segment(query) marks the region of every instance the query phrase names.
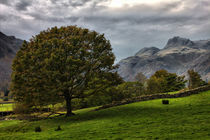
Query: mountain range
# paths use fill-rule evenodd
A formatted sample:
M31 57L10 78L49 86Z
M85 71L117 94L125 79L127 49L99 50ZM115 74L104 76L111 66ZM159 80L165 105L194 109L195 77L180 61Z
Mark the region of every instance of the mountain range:
M119 67L117 70L120 75L124 80L129 81L134 81L137 74L141 72L148 78L158 70L163 69L173 73L177 73L179 75L186 75L187 77L187 72L189 69L193 69L199 73L205 81L210 79L210 39L206 40L192 41L189 39L178 37L174 37L169 39L167 43L163 49L160 49L156 47L150 47L142 49L133 56L123 59L118 63ZM10 81L11 67L12 61L23 42L24 41L13 36L8 36L0 32L0 88L3 83Z
M8 36L1 32L0 33L0 86L1 86L9 81L10 81L11 69L11 67L12 61L23 42L23 40L15 38L14 36Z
M133 56L126 58L122 60L118 63L119 67L117 71L124 80L129 81L133 81L135 80L135 76L140 72L142 72L148 78L158 70L163 69L164 69L172 73L175 73L179 75L183 75L187 76L187 72L189 69L193 69L199 73L204 81L210 80L210 39L208 40L191 41L190 39L182 38L177 36L177 37L170 38L167 43L163 49L160 49L156 47L152 47L144 48L142 49Z

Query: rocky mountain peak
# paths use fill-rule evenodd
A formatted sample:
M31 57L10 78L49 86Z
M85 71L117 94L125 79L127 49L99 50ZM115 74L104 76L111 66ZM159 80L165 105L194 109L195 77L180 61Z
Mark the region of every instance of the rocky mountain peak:
M168 40L168 41L165 47L163 48L166 49L174 47L187 46L193 46L194 44L194 42L189 39L180 37L179 36L175 36L177 37L174 37Z
M144 73L146 77L149 77L157 71L157 70L164 69L168 71L173 73L177 73L179 75L183 75L187 76L187 72L189 69L193 69L201 74L203 80L210 80L210 40L204 40L192 41L189 39L178 37L174 37L170 39L169 39L165 48L161 49L159 49L155 47L144 48L137 52L135 56L131 56L125 59L121 60L118 64L119 64L118 73L122 76L124 80L128 81L132 81L135 80L135 76L140 72Z
M142 56L146 57L144 56L150 56L155 54L160 51L160 49L156 47L155 47L151 46L153 47L144 48L140 50L140 51L135 54L135 56L144 57Z

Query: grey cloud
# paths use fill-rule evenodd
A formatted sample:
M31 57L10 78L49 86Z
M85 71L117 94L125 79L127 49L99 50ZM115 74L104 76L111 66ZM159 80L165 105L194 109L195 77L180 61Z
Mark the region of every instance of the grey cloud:
M3 22L1 21L6 21L7 20L7 16L3 15L0 14L0 21Z
M36 34L40 31L53 26L59 26L76 25L98 31L101 33L105 33L105 35L110 41L112 45L118 61L122 58L135 54L140 49L144 47L155 46L163 48L168 38L175 36L180 36L193 39L202 39L210 38L210 32L208 29L210 25L210 0L178 0L174 2L161 3L154 5L150 5L140 4L132 6L117 8L111 8L101 3L110 1L108 0L52 0L44 7L46 1L37 0L39 5L34 2L32 5L29 1L21 1L22 3L10 5L10 7L17 11L14 15L8 14L5 16L0 13L1 23L0 29L12 35L13 34L28 40L31 36ZM0 0L0 3L4 3L7 1Z
M60 17L55 17L51 16L53 17L49 16L39 13L29 13L31 14L27 14L32 17L36 20L41 21L56 22L63 22L64 18Z
M15 6L16 9L20 11L24 11L27 10L27 6L28 8L31 4L32 6L32 1L30 0L20 0L22 1L17 2Z
M42 21L53 22L60 22L61 23L67 21L71 21L73 23L78 21L79 19L79 17L72 16L60 17L52 16L48 16L43 14L37 13L29 13L31 14L26 14L32 17L36 20Z
M10 5L10 1L8 0L0 0L0 4L1 4L9 6Z
M87 4L87 3L91 3L91 7L94 8L95 6L95 9L97 5L103 2L108 1L110 0L74 0L76 1L69 0L69 4L73 7L81 7Z
M69 0L69 4L73 7L80 7L84 5L90 1L92 0L79 0L75 1Z
M110 1L108 0L69 0L64 2L59 0L50 0L52 4L57 5L57 4L61 4L66 7L70 7L68 6L76 8L85 6L87 3L91 3L91 7L93 7L98 6L96 5L105 1Z
M127 22L132 25L133 24L179 24L179 23L183 24L192 22L196 21L200 21L204 20L204 21L210 17L208 13L208 11L204 11L205 13L201 15L195 15L192 9L191 11L192 13L190 14L186 11L184 11L176 13L170 12L171 10L179 8L183 3L181 2L177 2L175 3L169 4L153 7L155 6L138 5L134 7L128 8L125 11L123 8L116 11L109 10L109 9L102 13L99 13L95 15L88 15L83 16L84 21L99 24L104 23L111 26L114 24L117 24L123 22Z

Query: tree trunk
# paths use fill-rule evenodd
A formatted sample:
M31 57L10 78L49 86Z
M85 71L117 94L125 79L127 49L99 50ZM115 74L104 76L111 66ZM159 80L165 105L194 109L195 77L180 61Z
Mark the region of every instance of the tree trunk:
M71 98L69 94L70 93L65 93L66 107L67 111L66 116L67 117L75 115L72 111L71 102Z

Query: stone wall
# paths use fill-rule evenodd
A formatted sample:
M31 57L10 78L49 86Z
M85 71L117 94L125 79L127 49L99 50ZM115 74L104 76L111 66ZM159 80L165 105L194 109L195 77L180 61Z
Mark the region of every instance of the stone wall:
M110 104L105 105L96 109L96 111L99 110L108 108L116 106L123 105L136 102L145 101L156 99L171 98L176 98L189 96L195 94L197 94L201 92L210 90L210 85L205 86L194 89L190 90L181 92L180 93L172 94L160 94L146 95L132 98L128 99L118 102L114 102Z

